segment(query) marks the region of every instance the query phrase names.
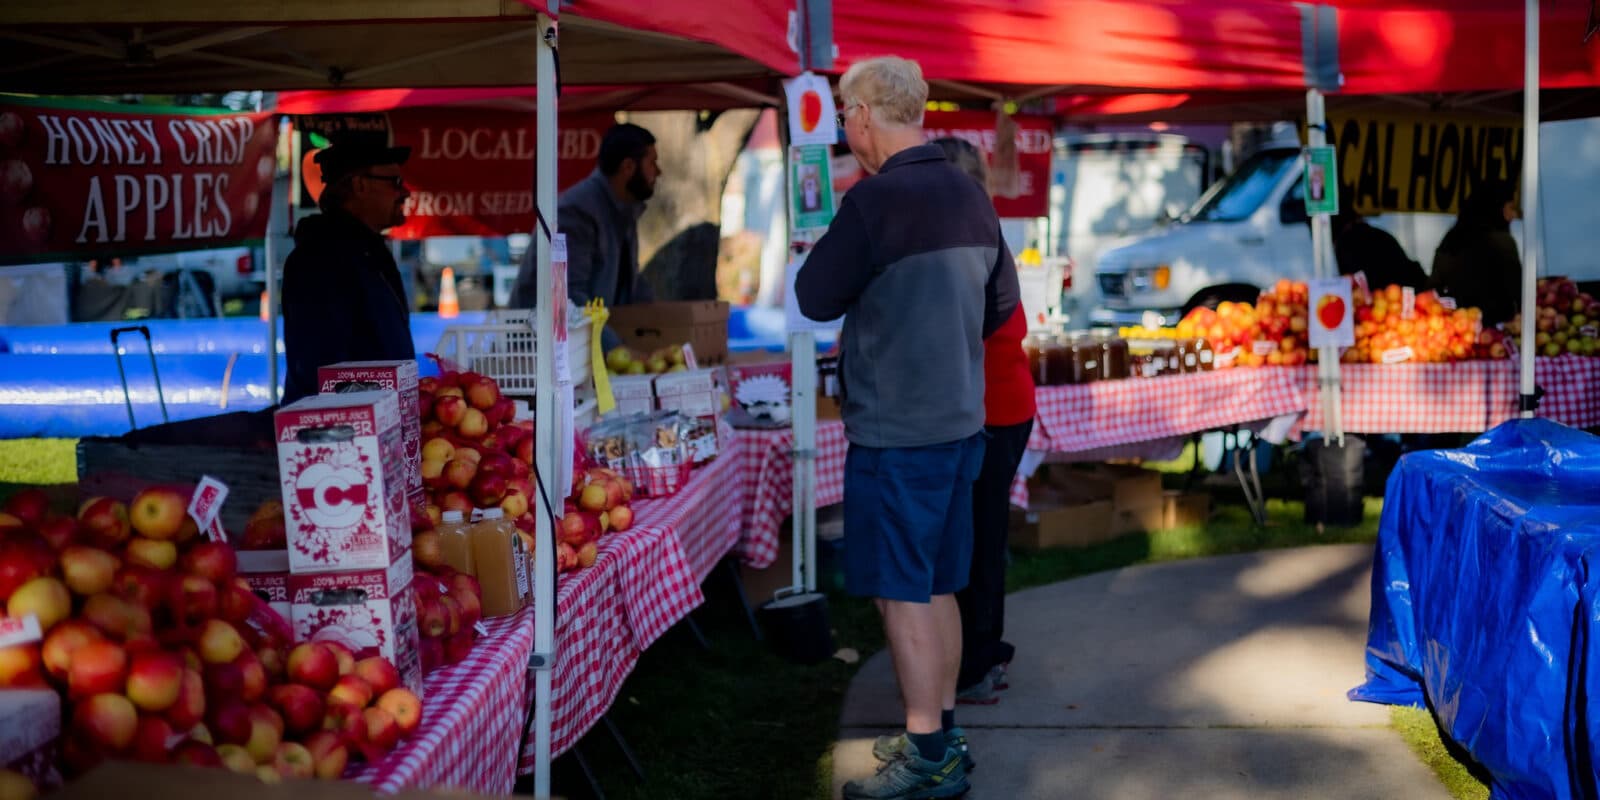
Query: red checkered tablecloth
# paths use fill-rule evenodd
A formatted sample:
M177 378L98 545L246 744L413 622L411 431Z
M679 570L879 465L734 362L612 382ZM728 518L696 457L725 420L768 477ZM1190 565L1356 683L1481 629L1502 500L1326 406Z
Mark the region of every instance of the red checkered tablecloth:
M688 484L679 494L667 499L640 501L634 504L641 517L671 528L677 535L693 574L702 583L724 556L738 545L740 537L740 517L730 511L730 490L740 490L745 463L730 431L728 450L711 463L699 469Z
M738 544L741 561L755 569L764 569L774 562L780 550L781 525L793 508L793 439L791 429L740 430L735 433L736 452L740 459L739 486L742 500L739 518L743 534ZM844 461L847 447L842 421L818 421L815 494L817 507L824 507L842 502Z
M1298 413L1305 409L1303 387L1296 372L1274 369L1233 369L1154 378L1099 382L1081 385L1038 388L1039 421L1029 448L1060 453L1091 451L1181 436Z
M479 794L510 794L515 778L515 752L525 704L532 700L525 695L527 661L534 645L531 608L518 614L484 621L487 632L462 662L435 670L425 680L423 718L417 732L383 760L348 773L352 779L369 784L378 792L393 793L405 788L449 787Z
M1516 416L1520 368L1514 359L1440 364L1342 365L1343 429L1355 433L1427 433L1482 432ZM1546 391L1539 408L1540 415L1574 427L1600 426L1600 359L1566 355L1557 358L1536 358L1536 383ZM1309 408L1300 429L1317 430L1323 423L1314 367L1298 368Z

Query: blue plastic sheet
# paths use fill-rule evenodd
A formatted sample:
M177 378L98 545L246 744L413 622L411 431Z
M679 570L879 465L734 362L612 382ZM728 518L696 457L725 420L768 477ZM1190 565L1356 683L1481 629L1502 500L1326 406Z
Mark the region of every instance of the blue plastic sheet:
M1600 521L1600 438L1541 419L1506 422L1461 450L1418 452L1403 457L1389 481L1375 558L1365 684L1349 692L1352 699L1429 707L1445 732L1491 773L1494 799L1600 798L1600 777L1595 768L1595 744L1600 741Z

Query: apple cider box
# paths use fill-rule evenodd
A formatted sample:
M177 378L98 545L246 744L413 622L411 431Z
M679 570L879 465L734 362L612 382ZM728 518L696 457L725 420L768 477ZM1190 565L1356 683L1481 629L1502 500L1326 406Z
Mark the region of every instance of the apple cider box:
M358 659L374 655L384 656L396 667L405 685L421 696L422 680L412 560L409 553L386 567L334 573L293 574L288 577L288 591L291 603L291 620L296 641L338 641L348 647Z
M408 558L412 534L406 494L407 481L397 393L388 391L366 391L343 394L322 394L302 399L275 412L275 424L290 573L297 574L385 569L398 560Z
M318 368L319 391L323 394L373 390L393 391L397 393L406 466L407 498L418 509L424 508L426 501L420 470L420 450L421 446L418 363L413 360L344 362Z

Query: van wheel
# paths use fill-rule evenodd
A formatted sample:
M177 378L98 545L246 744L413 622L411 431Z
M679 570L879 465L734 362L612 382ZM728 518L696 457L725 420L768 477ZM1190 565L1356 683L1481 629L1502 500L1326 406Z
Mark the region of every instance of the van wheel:
M1223 302L1244 302L1253 303L1259 298L1260 292L1258 288L1248 285L1236 284L1208 288L1196 294L1184 307L1183 312L1185 316L1195 308L1204 307L1214 310Z

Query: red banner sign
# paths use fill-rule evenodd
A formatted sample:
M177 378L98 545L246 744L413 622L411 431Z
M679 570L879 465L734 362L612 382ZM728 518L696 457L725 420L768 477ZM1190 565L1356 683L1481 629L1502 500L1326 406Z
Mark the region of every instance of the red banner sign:
M153 114L71 107L0 104L0 262L21 262L216 246L265 236L275 164L276 127L271 114Z
M388 142L396 146L410 146L411 156L401 171L411 195L405 206L406 223L387 232L395 239L419 239L432 236L459 235L496 236L530 232L535 226L533 187L537 135L534 116L528 113L463 109L422 108L386 112ZM586 176L596 165L601 136L615 121L611 114L563 115L558 133L558 189L563 190Z
M1016 115L1012 117L1015 127L1016 172L1014 180L998 180L1006 171L996 157L997 114L979 111L933 112L925 113L924 128L928 140L949 136L969 141L983 152L989 161L994 203L999 216L1005 218L1047 217L1051 158L1053 146L1053 125L1049 117Z

